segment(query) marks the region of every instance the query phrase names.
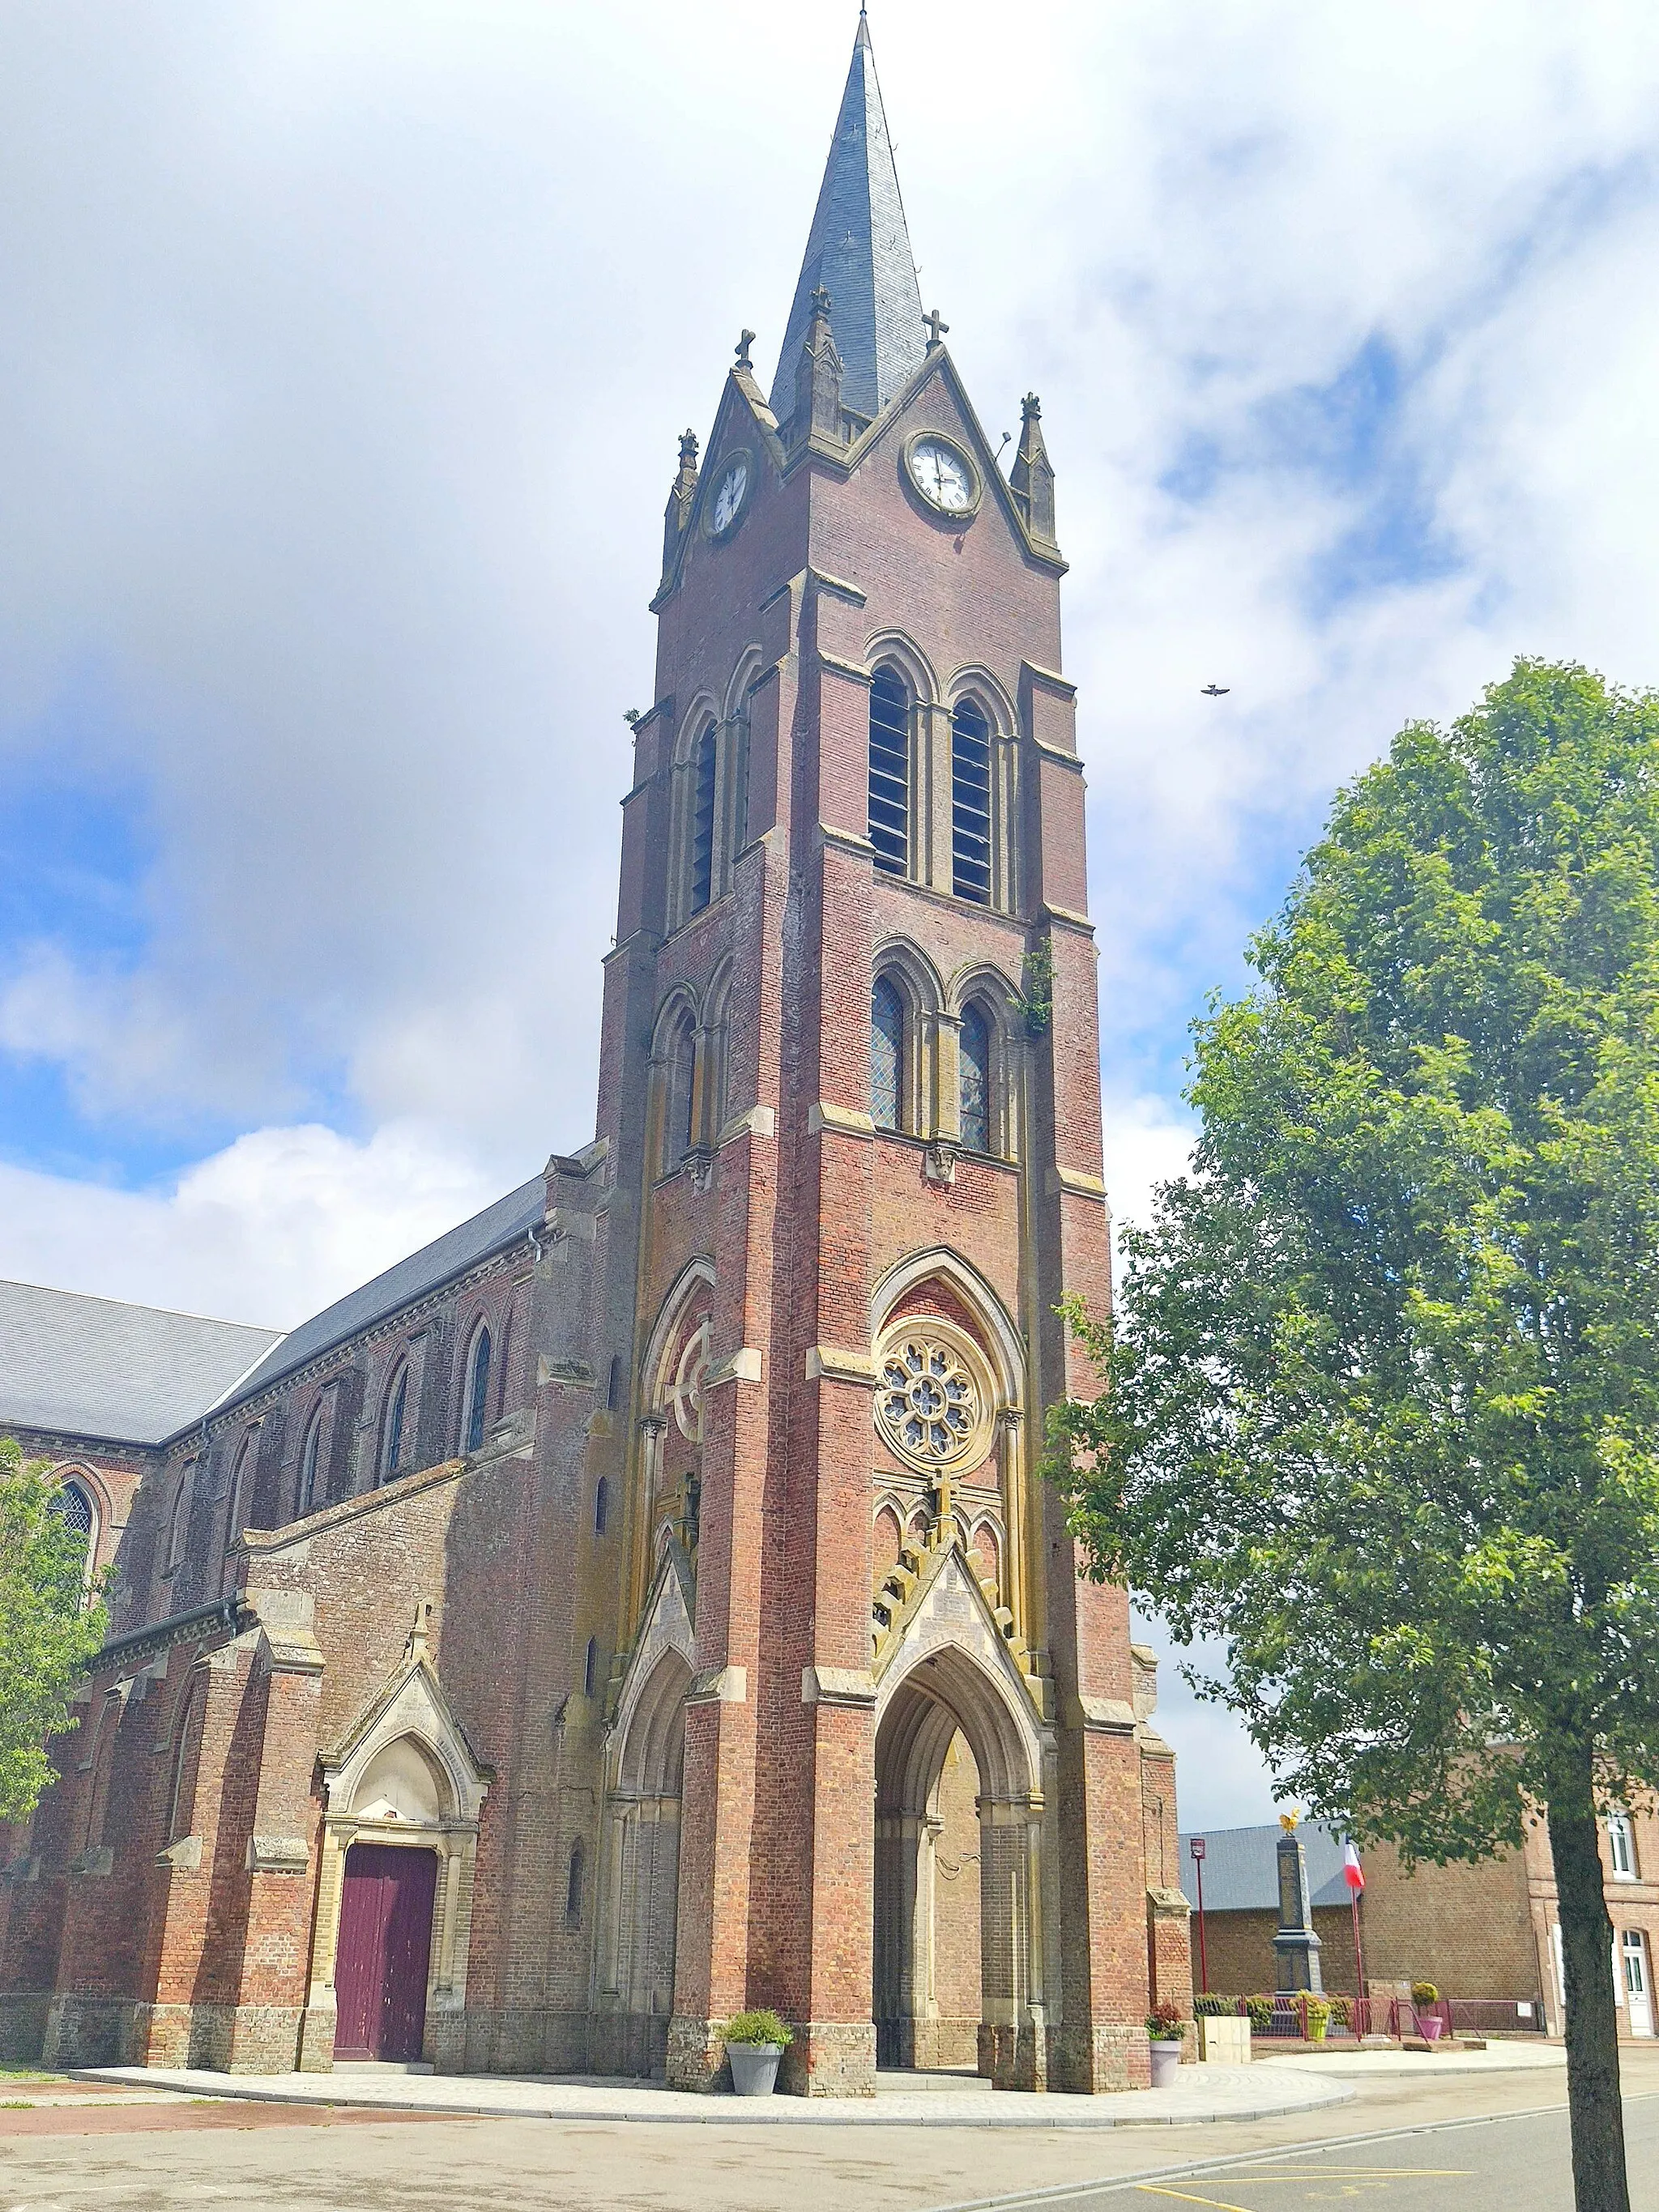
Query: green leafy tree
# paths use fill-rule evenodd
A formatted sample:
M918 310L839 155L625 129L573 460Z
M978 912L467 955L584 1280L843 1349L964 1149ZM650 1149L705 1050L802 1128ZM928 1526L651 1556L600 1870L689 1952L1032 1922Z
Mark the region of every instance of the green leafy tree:
M1522 661L1450 731L1414 724L1339 799L1278 920L1252 942L1258 986L1197 1023L1190 1097L1202 1120L1191 1176L1161 1187L1150 1229L1127 1233L1119 1310L1110 1328L1068 1310L1106 1377L1099 1402L1056 1410L1050 1455L1098 1572L1145 1590L1181 1638L1224 1638L1226 1676L1197 1684L1237 1711L1289 1795L1417 1860L1476 1859L1518 1843L1528 1806L1547 1808L1563 1942L1573 2169L1580 2212L1627 2206L1608 1921L1598 1847L1600 1812L1659 1778L1659 700L1618 693L1584 669Z
M21 1820L31 1814L52 1776L45 1747L49 1737L76 1725L68 1701L74 1685L104 1641L108 1621L102 1603L84 1604L87 1539L57 1510L59 1488L46 1462L27 1462L15 1440L0 1437L0 1818Z

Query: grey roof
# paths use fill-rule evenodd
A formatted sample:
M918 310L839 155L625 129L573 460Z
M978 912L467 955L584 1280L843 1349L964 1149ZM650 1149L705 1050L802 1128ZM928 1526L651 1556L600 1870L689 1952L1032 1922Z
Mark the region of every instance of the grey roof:
M810 319L811 294L822 283L831 295L831 326L843 367L842 403L850 410L873 417L921 364L926 351L920 293L866 25L861 15L850 69L771 392L771 410L781 420L793 413L797 363Z
M238 1399L256 1392L337 1344L413 1302L502 1247L522 1238L544 1220L546 1186L540 1174L288 1333L240 1382L234 1394Z
M8 1425L140 1444L159 1443L198 1418L283 1340L279 1332L14 1282L0 1282L0 1430Z
M1276 1847L1282 1830L1278 1824L1201 1832L1206 1843L1203 1872L1205 1911L1278 1910ZM1329 1823L1309 1820L1296 1831L1304 1849L1313 1906L1347 1904L1350 1894L1340 1872L1346 1832ZM1178 1862L1182 1890L1190 1903L1197 1903L1197 1875L1190 1850L1191 1833L1180 1835Z

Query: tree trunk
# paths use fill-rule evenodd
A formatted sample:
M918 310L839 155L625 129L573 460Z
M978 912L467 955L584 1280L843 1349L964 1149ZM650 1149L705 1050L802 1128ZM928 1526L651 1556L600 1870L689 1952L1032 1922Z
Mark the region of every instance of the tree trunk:
M1558 1768L1547 1814L1557 1891L1565 1997L1565 2035L1572 2169L1577 2212L1629 2212L1612 1959L1613 1932L1605 1899L1589 1746L1563 1772Z

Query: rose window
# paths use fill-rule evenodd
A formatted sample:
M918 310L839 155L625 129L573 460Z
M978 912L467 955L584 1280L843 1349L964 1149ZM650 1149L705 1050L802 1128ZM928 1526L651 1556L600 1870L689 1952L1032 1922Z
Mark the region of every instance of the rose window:
M706 1316L696 1331L685 1342L678 1362L673 1379L665 1394L680 1431L692 1443L702 1444L703 1425L703 1385L710 1363L710 1323Z
M980 1391L963 1359L951 1346L934 1339L912 1338L894 1346L883 1358L877 1402L877 1419L883 1432L900 1453L916 1459L940 1463L960 1456L972 1445L980 1423Z

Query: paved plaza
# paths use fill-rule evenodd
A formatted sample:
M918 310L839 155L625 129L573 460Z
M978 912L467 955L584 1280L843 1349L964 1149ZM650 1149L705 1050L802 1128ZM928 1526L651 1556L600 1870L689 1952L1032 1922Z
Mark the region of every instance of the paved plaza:
M416 2110L412 2100L485 2086L482 2077L360 2076L309 2085L364 2098L359 2104L278 2101L268 2084L216 2081L218 2094L111 2081L0 2081L0 2212L979 2212L1195 2203L1243 2212L1363 2197L1390 2212L1557 2212L1570 2202L1561 2054L1531 2048L1528 2063L1453 2067L1437 2057L1339 2079L1279 2059L1234 2072L1252 2076L1252 2096L1280 2098L1290 2076L1312 2075L1328 2100L1255 2118L1218 2117L1218 2085L1181 2087L1190 2104L1155 2127L1067 2124L1054 2112L1043 2124L985 2126L981 2106L1009 2106L1006 2095L947 2087L884 2094L852 2125L844 2109L773 2100L771 2112L823 2112L824 2121L747 2124L732 2100L698 2100L709 2117L695 2129L658 2117L678 2107L664 2092L589 2090L641 2099L644 2112L563 2118L488 2117ZM1659 2048L1625 2053L1633 2202L1638 2212L1659 2212ZM576 2085L512 2084L545 2111Z

